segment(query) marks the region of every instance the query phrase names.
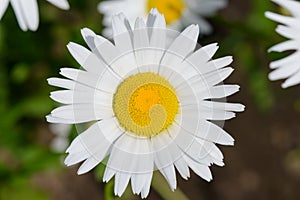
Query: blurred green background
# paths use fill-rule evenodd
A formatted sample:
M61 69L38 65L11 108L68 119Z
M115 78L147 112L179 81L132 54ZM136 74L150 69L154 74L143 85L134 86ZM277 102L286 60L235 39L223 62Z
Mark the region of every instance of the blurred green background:
M71 10L67 12L58 9L45 1L39 1L40 13L40 25L37 32L22 32L19 28L13 11L10 6L0 23L0 200L72 199L76 200L87 199L112 199L113 183L105 185L100 181L103 170L103 165L87 175L76 176L77 166L66 168L62 163L65 153L55 153L49 148L54 136L44 118L57 104L50 100L49 93L56 89L47 85L46 79L53 76L59 76L59 68L67 66L79 67L67 50L66 45L70 40L85 45L79 30L85 26L100 34L102 17L95 8L100 1L94 0L85 1L77 0L70 0ZM189 181L185 181L178 177L179 188L190 199L250 200L255 199L299 199L300 171L300 127L299 123L300 105L299 85L283 91L280 87L280 82L269 82L266 76L269 72L268 63L288 54L267 54L267 48L285 39L274 33L276 24L263 17L266 10L281 12L280 8L265 0L242 1L230 0L228 6L209 20L215 28L214 34L199 39L200 45L219 42L220 48L215 58L233 54L235 73L225 82L241 84L241 91L228 100L246 104L246 111L233 120L226 123L225 129L231 133L236 140L235 147L220 147L224 153L226 167L212 167L214 179L210 184L193 174ZM165 199L170 192L164 187L167 183L156 177L148 199ZM140 199L129 191L121 199ZM71 130L70 139L77 135L75 130Z

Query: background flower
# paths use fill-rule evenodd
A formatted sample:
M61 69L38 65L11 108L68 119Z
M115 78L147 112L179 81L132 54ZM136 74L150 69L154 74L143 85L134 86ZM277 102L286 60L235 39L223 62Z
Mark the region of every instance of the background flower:
M157 8L159 12L164 13L165 18L167 23L170 28L180 30L184 27L192 23L198 24L200 29L200 34L208 34L212 32L212 26L203 18L213 15L218 10L224 8L227 4L227 0L163 0L165 1L157 0L112 0L108 1L103 1L99 3L98 8L99 12L104 14L104 18L103 23L107 28L103 30L103 34L110 37L112 33L111 28L111 19L113 13L118 13L123 12L128 19L131 25L133 26L136 18L141 16L145 19L147 15L151 8Z
M60 153L64 153L67 148L69 144L69 138L71 131L71 127L70 125L62 124L51 124L50 127L51 132L54 134L54 138L52 140L50 145L52 150L55 152Z
M300 31L300 15L299 11L300 7L300 2L292 0L271 0L278 4L286 9L290 12L292 16L286 16L278 14L271 12L265 12L266 17L274 21L278 22L282 24L277 26L276 31L279 34L289 39L288 41L280 43L281 44L276 45L269 49L269 52L275 51L276 52L281 52L291 50L295 50L294 54L287 56L287 57L270 63L270 68L275 70L269 74L269 79L272 80L287 79L282 85L283 89L300 83L300 66L299 62L300 58L300 51L299 53L300 45L300 40L299 35Z
M0 21L7 8L9 3L11 3L18 21L20 28L24 31L30 30L32 31L36 31L38 27L39 21L39 13L38 9L37 0L25 0L27 1L21 0L2 0L1 4L0 5ZM47 0L47 1L60 8L65 10L69 9L69 5L67 0Z

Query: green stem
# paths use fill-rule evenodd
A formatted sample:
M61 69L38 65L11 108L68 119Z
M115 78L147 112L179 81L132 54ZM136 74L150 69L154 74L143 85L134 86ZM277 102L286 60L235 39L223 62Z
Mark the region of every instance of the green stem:
M152 182L152 187L163 199L168 200L175 200L173 199L180 200L188 200L188 198L178 187L173 193L170 189L164 177L158 172L154 172Z

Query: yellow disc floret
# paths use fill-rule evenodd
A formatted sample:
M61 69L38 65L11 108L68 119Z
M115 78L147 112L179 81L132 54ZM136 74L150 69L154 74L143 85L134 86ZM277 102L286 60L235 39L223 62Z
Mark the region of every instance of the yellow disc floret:
M173 123L175 117L178 112L178 107L179 105L175 90L167 80L156 74L152 73L139 73L141 74L134 75L124 80L120 85L114 95L114 101L113 106L114 112L121 126L127 130L137 135L142 136L150 137L158 134L164 130Z
M147 3L147 12L148 12L153 8L157 8L159 12L164 14L166 21L167 24L170 24L176 21L181 18L183 12L186 7L184 0L148 0Z

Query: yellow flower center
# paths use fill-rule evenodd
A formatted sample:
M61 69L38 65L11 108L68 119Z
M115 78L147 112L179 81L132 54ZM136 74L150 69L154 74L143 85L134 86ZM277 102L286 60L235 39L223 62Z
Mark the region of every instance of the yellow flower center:
M157 8L159 12L164 14L166 21L167 24L170 24L176 21L181 18L183 12L186 6L184 0L148 0L147 3L147 13L153 8Z
M120 84L114 96L113 109L116 116L121 126L127 130L137 135L149 137L159 134L170 126L173 122L178 111L179 104L177 98L175 90L167 80L156 74L148 72L150 73L140 73L127 78Z

